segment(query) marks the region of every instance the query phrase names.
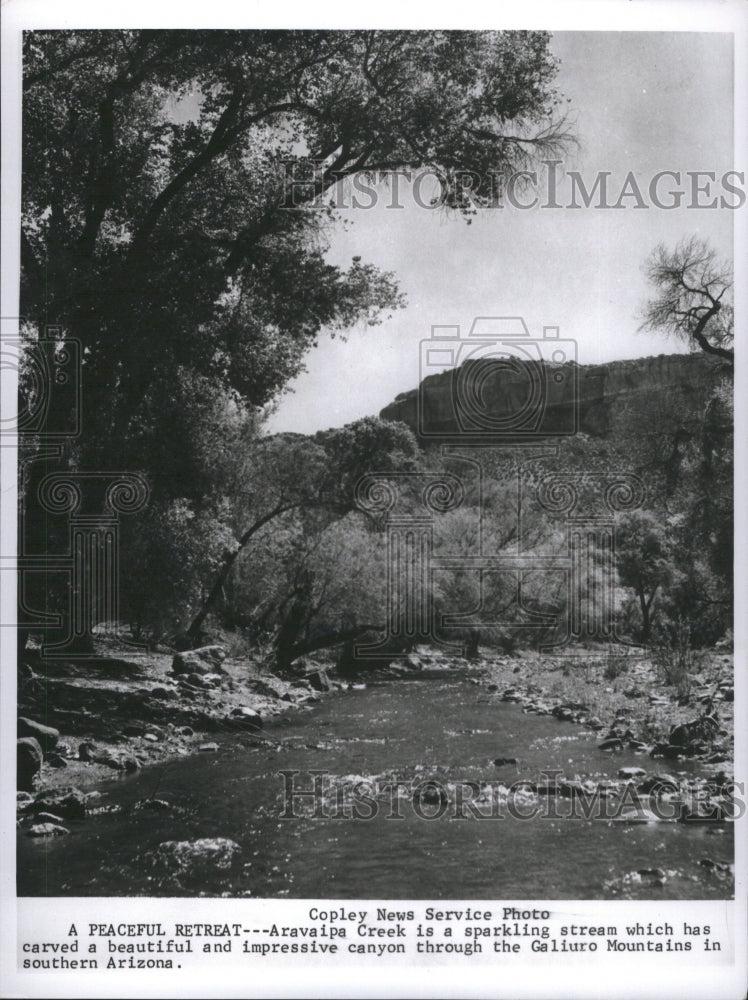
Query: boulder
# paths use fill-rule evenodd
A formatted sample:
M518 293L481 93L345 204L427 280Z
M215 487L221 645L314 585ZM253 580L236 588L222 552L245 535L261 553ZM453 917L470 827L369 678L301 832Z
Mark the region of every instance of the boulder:
M43 762L43 753L40 745L35 737L24 737L17 740L17 789L24 791L30 791L33 787L34 779L40 770Z
M611 737L606 739L598 745L599 749L608 751L617 750L622 750L624 745L622 739L615 737Z
M18 790L16 794L16 808L18 812L25 812L31 807L34 802L34 797L29 791L22 791Z
M667 882L667 874L662 868L643 868L636 872L640 880L654 886L663 885Z
M235 842L227 838L202 838L192 841L168 841L161 843L157 849L149 855L149 860L154 866L181 874L198 874L218 869L227 870L231 868L240 852L240 846Z
M95 744L89 741L84 741L79 745L78 752L78 756L79 760L92 763L94 762L99 751Z
M313 690L325 692L331 690L331 684L328 676L325 670L321 668L306 676L306 679Z
M258 728L262 726L262 717L257 711L247 706L240 706L233 709L231 713L231 722L242 724L250 728Z
M87 809L86 805L87 799L86 795L78 789L73 787L68 787L57 790L52 790L41 793L35 797L34 808L35 812L49 811L69 819L80 819L85 817Z
M36 837L57 836L69 834L69 830L60 824L51 822L45 822L33 825L27 830L27 835L31 837Z
M172 807L168 801L156 798L138 799L133 808L136 810L170 811Z
M581 781L575 780L567 780L561 779L558 783L558 793L561 797L568 798L573 798L584 797L594 793L594 788L586 787Z
M504 690L501 701L509 703L522 703L523 697L521 693L515 689L511 688Z
M226 652L224 648L218 645L214 645L176 653L172 662L172 671L175 675L184 674L195 674L202 675L223 672L222 664L226 657Z
M105 751L98 752L93 759L93 762L118 770L123 770L124 766L122 760L109 750L103 750Z
M518 762L516 758L509 757L505 758L503 757L499 757L494 760L494 765L498 767L509 766L516 766Z
M214 742L207 743L199 745L199 752L218 752L219 748L218 744Z
M46 755L54 751L57 746L60 734L58 730L27 718L22 717L18 719L17 730L17 734L19 738L28 737L32 737L36 739L40 745L44 754Z
M658 773L645 779L637 785L637 791L648 794L654 791L659 792L673 792L678 790L678 784L676 779L672 775Z
M253 692L270 698L279 699L286 693L287 685L278 678L269 675L261 679L254 679L249 682L249 686Z
M46 812L41 812L36 815L36 820L40 823L51 823L62 824L62 818L52 813Z
M624 779L630 780L646 777L646 772L643 768L637 767L623 767L618 770L618 777Z

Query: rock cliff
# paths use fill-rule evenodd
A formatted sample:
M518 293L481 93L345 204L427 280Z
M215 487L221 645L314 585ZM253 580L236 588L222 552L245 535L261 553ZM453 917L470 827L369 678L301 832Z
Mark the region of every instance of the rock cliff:
M555 365L549 362L508 362L501 360L468 361L459 368L426 377L418 388L402 394L380 412L381 419L405 422L424 444L446 440L458 441L465 437L517 440L548 436L558 438L581 432L600 439L630 433L665 433L703 419L705 409L718 384L725 378L725 366L702 353L665 355L586 366L570 363Z

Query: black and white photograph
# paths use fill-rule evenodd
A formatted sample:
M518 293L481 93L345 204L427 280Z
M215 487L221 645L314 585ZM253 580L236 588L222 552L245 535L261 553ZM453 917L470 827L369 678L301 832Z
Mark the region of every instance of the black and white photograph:
M508 5L506 13L278 8L183 11L159 2L118 11L10 0L3 21L2 582L2 987L5 996L743 996L746 988L745 741L745 564L741 495L743 401L735 391L736 325L744 321L746 7L736 2Z

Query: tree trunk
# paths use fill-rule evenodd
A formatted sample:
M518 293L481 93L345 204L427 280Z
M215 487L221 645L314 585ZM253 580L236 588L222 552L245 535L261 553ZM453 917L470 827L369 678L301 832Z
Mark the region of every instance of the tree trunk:
M274 518L279 515L301 506L301 502L279 506L257 520L240 538L236 549L232 552L226 554L222 565L207 597L203 602L199 610L184 634L189 639L196 642L199 638L201 629L208 615L213 609L220 595L232 569L239 555L257 532Z
M648 643L651 633L650 606L646 599L643 587L640 583L637 589L642 617L642 642Z

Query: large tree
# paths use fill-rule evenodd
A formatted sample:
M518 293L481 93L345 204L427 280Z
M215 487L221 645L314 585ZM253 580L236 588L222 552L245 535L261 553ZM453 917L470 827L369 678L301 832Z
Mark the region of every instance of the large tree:
M734 364L733 339L732 270L728 263L719 260L713 248L703 238L692 236L680 241L674 249L668 249L663 243L657 246L644 265L645 273L656 294L644 305L641 329L668 333L709 354Z
M468 210L495 191L495 181L564 138L565 130L553 123L558 99L551 85L556 69L545 33L318 31L62 31L28 33L24 49L23 314L38 327L52 322L82 341L87 359L87 382L103 390L98 405L112 394L136 396L154 366L182 364L261 406L298 370L299 358L323 328L346 328L362 316L370 320L396 301L393 280L355 259L347 273L324 262L323 214L285 209L316 196L355 173L427 167L444 177L446 202Z
M25 36L21 260L23 312L31 338L52 324L82 345L84 428L68 459L80 468L141 470L150 480L153 507L184 524L224 511L229 487L220 482L212 446L221 440L221 422L239 413L243 427L301 371L305 354L323 332L344 332L358 322L375 323L402 302L394 277L355 257L346 269L329 264L326 253L334 212L317 205L326 191L353 175L422 168L434 170L442 180L445 204L468 213L493 199L502 178L562 146L567 136L553 84L556 68L545 32L187 31L32 31ZM27 529L44 535L44 512L28 509ZM36 484L31 476L26 495L32 509ZM239 540L258 518L249 513Z

